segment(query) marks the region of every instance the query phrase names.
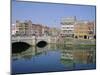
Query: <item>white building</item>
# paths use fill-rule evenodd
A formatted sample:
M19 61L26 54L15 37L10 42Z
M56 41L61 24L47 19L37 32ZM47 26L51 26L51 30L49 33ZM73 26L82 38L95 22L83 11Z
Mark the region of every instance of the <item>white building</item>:
M69 37L73 37L74 35L74 26L76 19L76 17L74 16L72 17L67 17L62 19L61 24L61 35L64 36Z
M17 25L13 24L11 26L11 34L14 35L15 35L17 30L16 31L16 26Z

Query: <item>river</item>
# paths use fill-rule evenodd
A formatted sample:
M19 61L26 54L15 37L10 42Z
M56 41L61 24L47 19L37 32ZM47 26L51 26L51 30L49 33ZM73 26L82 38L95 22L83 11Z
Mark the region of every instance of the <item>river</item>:
M11 64L12 70L13 75L14 74L17 74L32 73L49 72L66 71L82 70L95 69L96 67L96 50L95 46L87 46L77 47L72 45L68 45L64 44L65 45L48 44L46 47L42 48L35 47L31 47L25 51L21 52L22 53L12 54Z

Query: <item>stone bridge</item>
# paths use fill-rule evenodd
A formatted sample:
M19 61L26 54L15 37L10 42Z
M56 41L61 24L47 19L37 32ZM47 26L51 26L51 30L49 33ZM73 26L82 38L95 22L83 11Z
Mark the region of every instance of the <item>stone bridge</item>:
M15 36L17 37L12 37L11 41L13 42L11 43L18 42L24 42L29 44L30 45L35 45L36 41L35 43L35 36L29 37L25 36L21 37L22 36Z
M47 42L48 43L56 43L56 37L53 37L53 38L49 36L44 36L38 37L34 36L28 37L30 36L17 36L13 37L13 35L11 41L12 39L12 43L17 42L24 42L29 44L30 45L36 45L38 42L43 41Z

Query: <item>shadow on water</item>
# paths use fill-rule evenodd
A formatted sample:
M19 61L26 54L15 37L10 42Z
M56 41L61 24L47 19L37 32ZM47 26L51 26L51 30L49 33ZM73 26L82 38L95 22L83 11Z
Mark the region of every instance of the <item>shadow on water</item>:
M30 45L24 42L14 42L16 43L12 43L12 53L18 53L22 52L26 50L30 47Z

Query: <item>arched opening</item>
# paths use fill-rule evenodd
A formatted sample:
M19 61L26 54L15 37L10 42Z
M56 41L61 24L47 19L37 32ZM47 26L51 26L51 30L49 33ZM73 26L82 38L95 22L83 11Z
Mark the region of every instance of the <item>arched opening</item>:
M76 35L75 38L78 38Z
M40 48L42 48L46 46L47 44L47 42L45 41L41 41L37 43L36 46Z
M87 39L87 37L88 36L84 35L84 39Z
M26 50L30 47L30 45L24 42L15 42L13 43L12 44L12 53L18 53L22 52Z

